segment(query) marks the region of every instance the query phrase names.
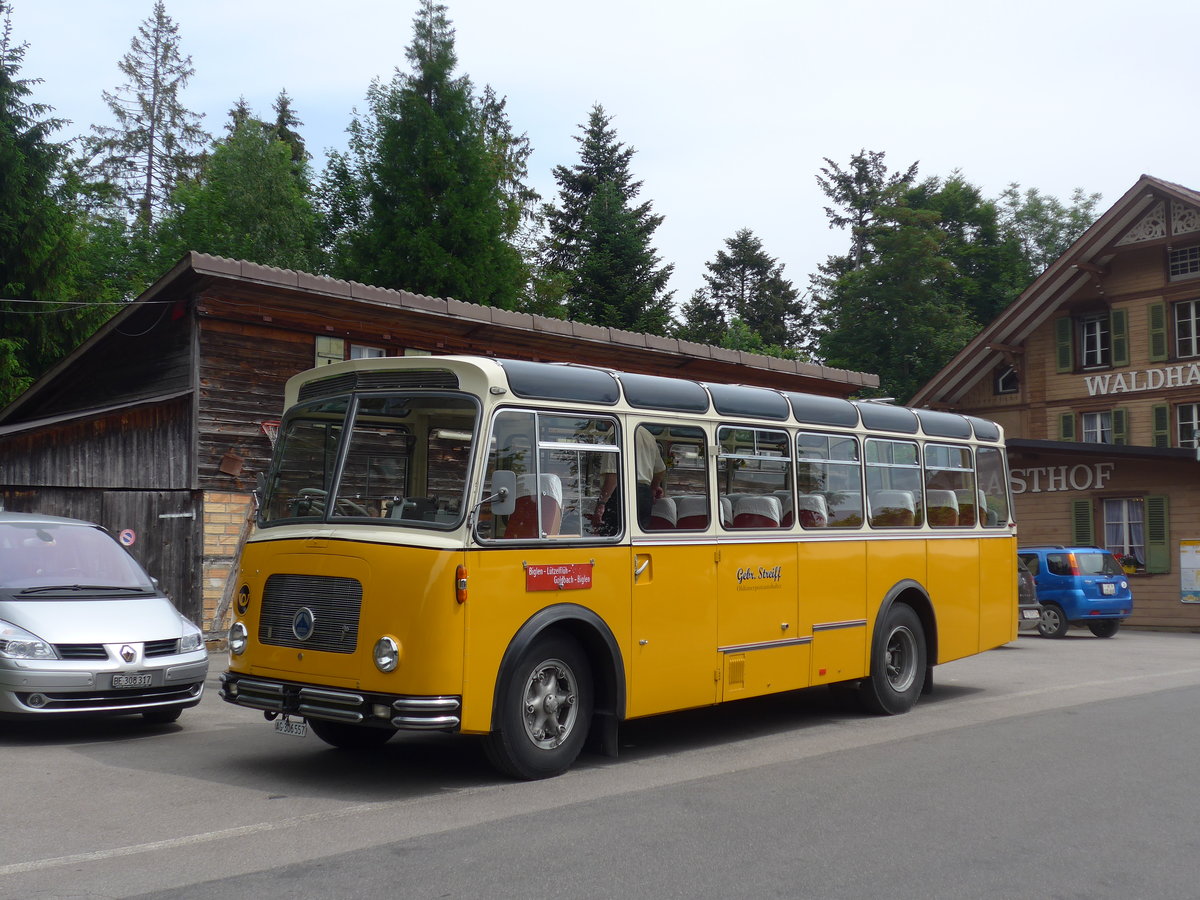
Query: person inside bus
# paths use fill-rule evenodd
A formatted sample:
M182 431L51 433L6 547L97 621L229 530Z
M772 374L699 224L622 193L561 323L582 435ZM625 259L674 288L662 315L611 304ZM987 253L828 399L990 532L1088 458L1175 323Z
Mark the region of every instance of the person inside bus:
M640 528L647 530L654 501L664 495L663 481L666 469L659 447L652 434L646 427L638 427L635 432L635 453L637 518ZM617 459L615 454L605 454L601 464L603 476L593 518L598 533L607 535L616 534L620 528L620 498L613 499L620 479L616 470Z

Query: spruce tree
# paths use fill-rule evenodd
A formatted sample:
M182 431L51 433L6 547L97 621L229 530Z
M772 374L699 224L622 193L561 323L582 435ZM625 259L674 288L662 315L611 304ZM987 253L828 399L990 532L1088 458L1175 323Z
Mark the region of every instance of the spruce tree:
M566 315L581 322L665 335L671 320L671 294L666 288L674 266L662 264L650 241L664 217L653 214L651 202L636 203L642 184L633 180L629 165L636 150L619 142L609 116L597 103L576 139L580 146L580 160L575 166L555 166L554 176L559 188L558 202L545 208L548 232L542 248L543 279L561 289Z
M714 259L706 264L707 271L704 278L710 301L720 306L729 319L738 318L751 330L759 335L764 345L796 350L807 342L812 324L798 292L783 273L784 266L764 250L760 239L748 228L742 228L725 241L725 249L718 251Z
M4 407L71 346L88 323L89 309L81 312L68 302L78 235L56 189L68 154L64 145L52 142L49 137L64 123L49 116L50 108L33 100L33 88L41 79L23 79L19 76L28 44L15 42L12 33L9 3L0 0L0 408Z
M171 194L179 183L195 175L201 162L201 151L211 138L200 126L201 116L183 106L179 95L194 73L190 56L181 56L178 27L167 14L163 0L156 0L150 17L140 25L118 67L127 80L115 92L103 91L103 97L117 123L112 126L93 126L94 136L88 147L103 178L117 187L129 215L138 228L148 231L167 210Z
M398 73L389 84L374 83L368 94L368 113L351 124L349 151L331 155L321 190L330 226L328 237L335 274L373 284L508 308L518 306L528 277L527 267L513 243L521 218L513 214L513 179L519 181L522 173L503 162L504 146L508 125L501 103L475 98L469 78L453 74L457 65L452 29L443 4L423 0L414 22L413 40L405 52L412 70Z

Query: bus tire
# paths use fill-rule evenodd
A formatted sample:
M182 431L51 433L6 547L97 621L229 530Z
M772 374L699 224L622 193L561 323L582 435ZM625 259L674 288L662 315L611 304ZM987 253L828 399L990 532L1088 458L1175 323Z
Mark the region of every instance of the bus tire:
M484 747L490 762L503 774L526 781L555 776L565 772L577 758L587 737L594 700L591 668L587 656L575 640L564 633L550 632L538 637L521 656L507 685L503 686L497 718L498 728L484 738Z
M393 737L396 732L395 728L369 726L318 719L307 719L310 728L317 737L326 743L339 749L350 750L367 750L381 746Z
M861 698L866 710L883 715L898 715L910 710L921 694L926 674L926 644L924 631L920 619L911 607L903 603L894 603L888 609L873 642L870 673L861 685Z

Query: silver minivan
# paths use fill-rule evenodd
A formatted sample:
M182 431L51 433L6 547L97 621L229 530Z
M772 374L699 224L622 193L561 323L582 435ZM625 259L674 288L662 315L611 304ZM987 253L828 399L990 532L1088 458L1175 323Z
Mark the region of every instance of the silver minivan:
M98 525L74 519L0 511L0 717L54 717L75 714L140 714L150 721L164 724L178 719L182 711L201 702L209 658L201 630L180 614L168 598L123 547Z

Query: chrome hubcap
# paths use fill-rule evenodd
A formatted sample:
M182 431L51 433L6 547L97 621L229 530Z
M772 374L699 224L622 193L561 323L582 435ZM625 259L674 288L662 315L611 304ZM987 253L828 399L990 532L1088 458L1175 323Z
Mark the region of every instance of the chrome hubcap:
M913 684L917 674L917 644L914 634L906 627L899 627L890 634L887 645L885 667L889 683L894 690L901 693L909 689Z
M556 748L568 737L575 725L577 714L574 673L562 660L552 659L538 664L533 670L527 683L523 706L523 720L527 736L533 744L541 749L551 750Z

